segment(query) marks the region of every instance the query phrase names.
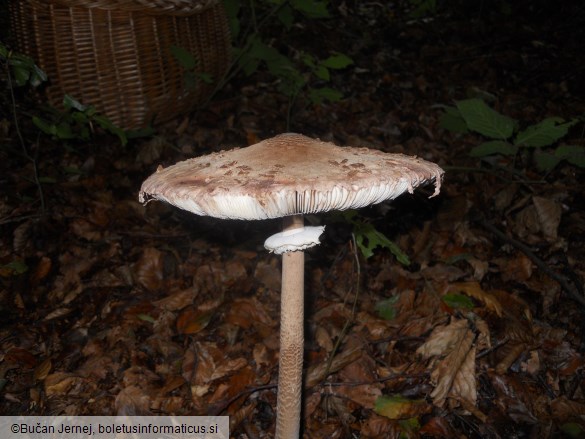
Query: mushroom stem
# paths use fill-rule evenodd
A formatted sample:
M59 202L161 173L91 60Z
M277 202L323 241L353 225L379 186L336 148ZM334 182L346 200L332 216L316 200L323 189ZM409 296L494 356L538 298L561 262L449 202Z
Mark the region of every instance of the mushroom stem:
M304 251L291 251L283 254L282 267L282 281L279 370L277 402L276 439L295 439L299 437L301 408L302 378L304 335ZM283 218L283 231L304 227L303 214Z

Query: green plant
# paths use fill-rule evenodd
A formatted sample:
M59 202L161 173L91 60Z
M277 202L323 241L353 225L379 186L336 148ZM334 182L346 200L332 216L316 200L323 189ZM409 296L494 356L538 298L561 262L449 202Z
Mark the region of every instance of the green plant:
M45 212L45 200L37 160L38 148L34 154L28 148L21 131L17 111L16 99L14 91L14 85L19 86L29 85L34 88L47 80L47 76L34 62L30 57L9 50L4 44L0 42L0 61L2 65L6 67L7 86L8 98L11 113L16 134L21 151L16 153L21 155L32 167L32 178L37 188L38 195L41 212Z
M171 53L184 70L184 75L183 79L185 86L188 90L194 90L198 80L200 80L208 84L213 82L211 75L201 72L199 72L197 68L199 63L198 59L190 52L183 48L174 45L170 47Z
M409 2L412 9L409 13L409 16L416 19L421 18L427 16L433 16L437 14L437 0L410 0Z
M464 133L470 131L476 132L489 139L470 150L470 156L485 159L498 155L513 157L513 164L519 155L524 154L532 156L538 169L542 171L550 171L563 161L585 169L585 147L576 145L558 144L559 140L566 136L570 128L583 119L577 118L567 121L557 117L550 117L520 130L519 122L492 109L481 99L474 98L456 102L455 107L449 106L444 107L445 111L441 116L440 125L451 132Z
M96 125L105 131L116 135L124 146L128 140L127 134L113 123L105 116L98 113L95 107L88 105L84 105L69 95L65 95L63 102L66 111L60 111L49 107L43 116L33 116L31 121L44 133L50 135L60 140L70 140L74 139L88 141ZM7 66L9 88L12 98L13 108L15 112L15 103L13 93L13 86L22 87L26 86L37 87L48 79L44 71L36 65L33 59L25 55L10 50L0 42L0 62ZM15 126L19 127L15 115Z
M389 250L397 259L402 265L410 265L410 261L407 255L392 241L362 217L354 209L340 213L341 217L352 226L356 244L365 259L369 258L374 255L374 250L378 248L383 248Z
M261 0L248 2L244 0L224 0L234 41L234 62L228 73L218 87L222 87L232 78L240 73L251 76L263 67L278 81L278 90L288 98L287 125L290 125L291 111L298 97L304 93L310 103L316 105L329 101L335 102L342 98L342 93L329 86L332 70L343 69L354 63L350 57L340 52L334 52L322 59L310 53L288 46L286 55L274 45L274 41L267 42L262 33L265 26L274 23L291 32L297 17L301 16L307 19L324 19L330 16L327 8L329 0ZM249 23L244 29L242 23Z
M28 271L29 268L24 261L22 261L17 259L5 264L0 265L0 277L6 277L18 275L22 274Z
M514 4L506 0L493 0L489 3L482 0L477 2L471 2L464 0L444 0L440 2L436 0L408 0L409 11L408 16L413 19L430 18L437 16L440 13L447 13L452 16L455 14L467 18L482 18L487 14L498 17L502 16L511 16Z
M38 67L30 57L13 51L0 42L0 62L6 65L10 70L10 77L18 87L27 85L30 85L35 88L47 80L47 76L43 70Z
M316 79L324 83L330 82L331 70L343 69L354 63L348 56L341 53L334 53L322 61L312 55L301 51L292 59L282 54L277 50L263 42L258 35L254 35L250 45L240 58L240 62L246 75L250 75L256 72L262 62L266 66L269 72L280 80L279 91L293 101L303 89L307 89L309 101L314 104L321 104L324 100L337 101L342 98L342 94L338 91L326 86L318 86L313 84Z
M123 146L127 144L128 139L125 131L115 125L105 116L99 114L94 106L82 104L69 95L65 95L63 102L66 111L61 111L51 108L45 117L33 116L32 121L42 132L60 140L79 140L86 141L90 139L96 125L100 127L105 131L118 137Z

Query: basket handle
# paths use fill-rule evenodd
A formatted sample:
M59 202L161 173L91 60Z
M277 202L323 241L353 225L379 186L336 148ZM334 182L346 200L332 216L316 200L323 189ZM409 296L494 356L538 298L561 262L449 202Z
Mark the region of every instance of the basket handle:
M131 12L145 12L150 14L163 15L192 15L217 5L220 0L49 0L50 3L56 4L68 7L81 7L89 9L94 8L109 10L119 10Z

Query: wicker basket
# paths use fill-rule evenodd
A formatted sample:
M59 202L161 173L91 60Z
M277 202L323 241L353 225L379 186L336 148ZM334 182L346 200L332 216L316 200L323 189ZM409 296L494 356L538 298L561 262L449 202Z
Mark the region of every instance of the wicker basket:
M229 64L230 52L230 40L227 19L221 0L10 0L11 28L17 50L31 56L48 75L50 83L46 91L49 103L61 109L65 92L83 103L93 105L120 127L134 129L168 120L187 111L210 95L213 85L197 80L194 86L186 87L184 80L184 71L169 49L174 45L190 52L197 61L196 71L208 75L217 80L224 74Z

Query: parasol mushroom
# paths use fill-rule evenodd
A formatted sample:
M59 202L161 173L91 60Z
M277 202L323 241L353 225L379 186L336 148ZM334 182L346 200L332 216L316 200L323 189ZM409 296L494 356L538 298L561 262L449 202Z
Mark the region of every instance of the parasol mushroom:
M267 250L283 255L282 270L280 344L276 431L275 438L299 438L300 424L303 355L304 281L304 250L317 244L324 227L304 227L303 214L358 208L395 198L408 190L411 194L416 186L428 183L435 183L434 197L439 193L443 171L439 166L421 159L400 154L391 154L365 148L342 147L289 132L245 148L223 151L180 162L165 169L160 168L143 183L138 199L145 204L153 199L162 200L196 214L228 219L254 220L283 217L283 231L268 238L265 243Z

